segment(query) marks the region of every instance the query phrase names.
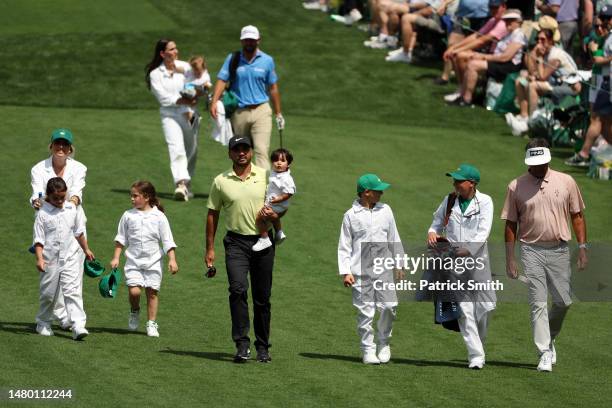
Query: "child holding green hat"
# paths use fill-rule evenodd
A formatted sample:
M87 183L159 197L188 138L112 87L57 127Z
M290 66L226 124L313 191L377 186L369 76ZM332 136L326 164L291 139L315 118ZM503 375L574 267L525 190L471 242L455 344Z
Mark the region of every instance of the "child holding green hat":
M358 197L349 210L345 212L340 233L338 248L338 259L339 273L343 278L344 287L352 287L353 305L358 309L357 328L361 341L361 349L364 364L374 364L387 363L391 356L389 342L392 332L392 324L396 315L397 299L394 292L375 290L375 279L393 282L393 271L388 270L376 276L369 273L370 259L366 265L362 265L362 253L368 245L390 257L398 253L403 257L403 251L392 210L388 205L379 202L384 190L391 186L373 174L365 174L358 179L357 188ZM377 327L378 345L374 342L373 321L376 309L380 310Z

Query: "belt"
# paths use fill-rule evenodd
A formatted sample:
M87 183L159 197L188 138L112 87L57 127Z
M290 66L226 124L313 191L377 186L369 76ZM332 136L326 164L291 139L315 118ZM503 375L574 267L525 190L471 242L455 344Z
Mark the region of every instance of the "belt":
M238 238L251 239L255 239L260 237L260 235L249 235L241 234L231 231L227 231L227 235L233 237Z
M248 109L250 110L255 109L260 106L264 104L265 103L259 103L261 104L246 105L242 108L244 109Z

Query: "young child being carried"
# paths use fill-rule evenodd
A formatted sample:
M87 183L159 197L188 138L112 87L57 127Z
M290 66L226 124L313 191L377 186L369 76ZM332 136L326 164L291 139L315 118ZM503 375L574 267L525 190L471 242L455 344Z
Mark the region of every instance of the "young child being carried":
M60 286L64 297L69 320L72 326L72 335L74 340L80 340L89 334L85 327L86 321L86 315L83 307L81 273L82 257L79 251L79 245L89 260L94 260L94 254L90 251L85 234L85 220L84 213L78 209L74 203L67 201L67 185L61 177L54 177L49 180L46 187L46 195L45 200L36 215L34 226L34 235L33 244L35 251L37 268L40 273L40 307L36 318L37 324L36 331L42 336L54 336L50 323L54 320L53 307Z
M252 247L253 251L261 251L273 245L268 235L268 229L270 221L275 228L275 242L278 246L287 238L282 229L280 218L286 214L291 197L296 193L296 188L289 168L293 160L293 156L288 150L281 148L272 152L271 156L272 166L272 170L270 174L268 188L266 194L265 206L259 213L256 220L256 223L260 233L260 237L256 244Z
M198 55L190 57L189 62L191 69L185 72L185 70L177 66L176 71L185 74L185 80L184 91L180 93L183 97L194 98L199 94L198 89L202 92L207 91L212 87L211 78L207 70L206 62L204 56ZM195 122L195 111L191 106L183 105L181 110L184 116L193 128Z
M128 329L134 331L138 329L139 323L140 299L142 288L146 290L148 319L146 326L147 335L151 337L159 337L158 326L156 319L158 307L158 295L162 278L162 260L165 252L169 259L168 268L172 274L177 274L178 268L175 257L175 245L167 218L163 212L163 208L158 200L154 186L149 181L137 181L131 187L130 193L133 209L125 211L119 222L118 232L115 238L115 249L113 258L110 264L112 268L117 268L122 249L127 246L125 253L126 259L124 270L125 277L129 292L129 300L131 307L128 324Z

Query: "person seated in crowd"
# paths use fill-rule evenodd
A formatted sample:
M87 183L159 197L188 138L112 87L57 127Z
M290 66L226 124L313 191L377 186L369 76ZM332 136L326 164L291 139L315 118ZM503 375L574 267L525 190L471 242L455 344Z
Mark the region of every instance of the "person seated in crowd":
M416 11L402 15L401 21L402 46L395 51L391 51L385 60L388 62L397 62L412 63L412 53L416 43L417 29L424 28L435 32L441 34L445 33L441 17L445 15L449 4L456 2L456 0L425 0L426 6L418 9Z
M581 82L573 80L577 71L576 63L566 51L555 45L554 40L555 33L548 29L541 29L537 35L537 44L527 55L525 59L526 71L522 71L515 84L517 99L521 114L515 116L510 113L506 114L506 119L514 135L520 135L528 130L528 119L537 108L540 96L549 95L559 99L567 95L575 95L581 91Z
M502 17L508 34L498 42L493 54L489 54L476 52L472 53L471 59L468 63L462 86L462 96L454 103L460 106L470 106L472 102L473 92L476 87L479 75L485 73L489 77L499 82L503 82L508 74L519 71L522 66L523 49L527 44L527 38L521 29L522 17L520 10L516 9L508 9Z
M482 28L489 18L489 0L458 0L456 7L456 11L453 13L452 28L448 38L448 46L449 48L454 46L469 36ZM434 80L434 84L445 85L448 83L450 75L453 70L452 60L445 58L443 71L441 75Z
M505 0L490 0L489 5L491 17L482 28L454 45L448 47L443 56L445 61L451 61L454 68L459 86L461 87L464 83L468 62L471 60L475 50L486 50L491 54L495 48L495 43L503 38L507 35L506 26L502 18L507 9ZM458 90L445 96L444 99L447 103L452 103L461 98L462 93L460 88Z
M390 0L379 0L377 6L376 17L378 21L380 30L378 35L363 43L366 47L379 49L392 48L396 48L398 39L395 34L398 30L399 25L402 15L424 8L429 7L425 0L408 0L404 1Z

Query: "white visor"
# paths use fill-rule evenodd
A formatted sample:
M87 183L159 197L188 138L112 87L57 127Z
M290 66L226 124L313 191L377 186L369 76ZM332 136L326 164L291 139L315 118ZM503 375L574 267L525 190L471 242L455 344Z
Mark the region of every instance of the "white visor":
M546 164L551 161L551 157L550 150L545 147L536 147L527 149L525 156L525 164L529 166L534 166Z

